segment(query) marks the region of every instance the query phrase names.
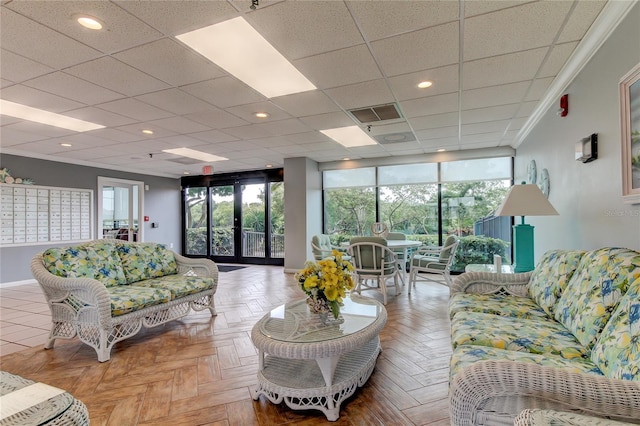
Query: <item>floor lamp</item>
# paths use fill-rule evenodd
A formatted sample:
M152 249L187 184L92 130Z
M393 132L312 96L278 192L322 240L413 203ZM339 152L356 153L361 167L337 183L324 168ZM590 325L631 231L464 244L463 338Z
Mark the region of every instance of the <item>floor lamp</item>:
M513 226L514 268L514 273L525 272L533 270L535 266L534 261L534 227L524 223L524 216L535 216L558 215L558 213L555 209L549 202L537 185L533 184L525 184L524 181L522 185L515 185L511 187L504 200L495 212L494 216L522 216L522 220L520 224Z

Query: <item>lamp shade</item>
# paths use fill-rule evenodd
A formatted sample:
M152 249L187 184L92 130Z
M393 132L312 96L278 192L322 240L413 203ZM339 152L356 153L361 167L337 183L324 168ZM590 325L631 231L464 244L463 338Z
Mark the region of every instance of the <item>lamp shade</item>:
M559 214L551 204L536 184L522 184L512 186L503 201L494 214L496 216L538 216L557 215Z

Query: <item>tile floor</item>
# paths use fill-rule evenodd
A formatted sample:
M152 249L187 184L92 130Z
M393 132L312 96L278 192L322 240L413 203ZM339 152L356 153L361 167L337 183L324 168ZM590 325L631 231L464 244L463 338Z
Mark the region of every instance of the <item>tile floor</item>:
M32 347L42 345L46 342L50 328L51 321L50 312L41 289L37 283L0 288L0 357Z

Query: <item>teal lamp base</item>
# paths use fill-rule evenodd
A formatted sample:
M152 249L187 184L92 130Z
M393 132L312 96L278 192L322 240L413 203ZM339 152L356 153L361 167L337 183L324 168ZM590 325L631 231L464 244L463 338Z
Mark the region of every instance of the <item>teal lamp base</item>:
M518 225L513 226L514 262L514 272L518 273L531 271L535 268L534 259L534 227L523 223Z

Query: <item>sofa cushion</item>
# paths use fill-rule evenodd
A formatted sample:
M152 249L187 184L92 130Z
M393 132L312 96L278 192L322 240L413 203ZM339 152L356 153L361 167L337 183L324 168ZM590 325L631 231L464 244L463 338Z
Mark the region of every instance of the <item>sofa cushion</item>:
M492 347L470 346L460 346L454 350L451 358L450 369L450 379L452 379L462 370L466 367L481 361L497 361L504 360L536 364L543 366L560 368L571 372L592 374L601 376L603 374L591 360L580 358L567 359L562 357L548 354L534 354L525 352L506 350Z
M499 294L456 293L450 298L449 305L450 318L453 318L456 313L464 311L478 312L510 317L527 318L537 317L540 318L548 318L546 312L535 303L531 298L511 295Z
M454 348L463 345L472 345L492 347L511 350L542 354L552 354L567 358L586 357L584 347L562 325L551 319L545 320L541 318L529 319L513 318L473 312L460 312L454 316L451 325L452 344Z
M545 253L537 265L532 274L527 288L530 296L546 313L552 316L557 301L576 270L585 251L573 250L552 250Z
M43 252L43 260L45 268L53 274L61 277L72 278L90 278L98 280L108 287L125 284L126 279L121 262L114 245L107 243L97 243L66 247L50 248Z
M640 273L640 253L628 249L614 248L603 248L586 253L581 260L580 264L561 296L554 311L555 318L571 331L586 348L590 351L616 307L630 285Z
M171 294L169 290L153 288L149 288L127 285L125 286L115 286L107 288L109 294L111 306L111 315L115 317L139 310L146 307L168 303L171 299Z
M593 361L604 373L607 377L640 381L640 275L632 284L620 302L603 331L599 339L594 346L591 356Z
M121 260L127 284L130 284L147 279L154 278L177 273L177 265L173 253L169 250L164 245L155 243L117 243L117 250Z
M144 287L165 289L171 292L172 299L178 298L193 294L213 288L215 284L213 278L204 277L179 275L175 274L141 281L135 283L135 286Z

